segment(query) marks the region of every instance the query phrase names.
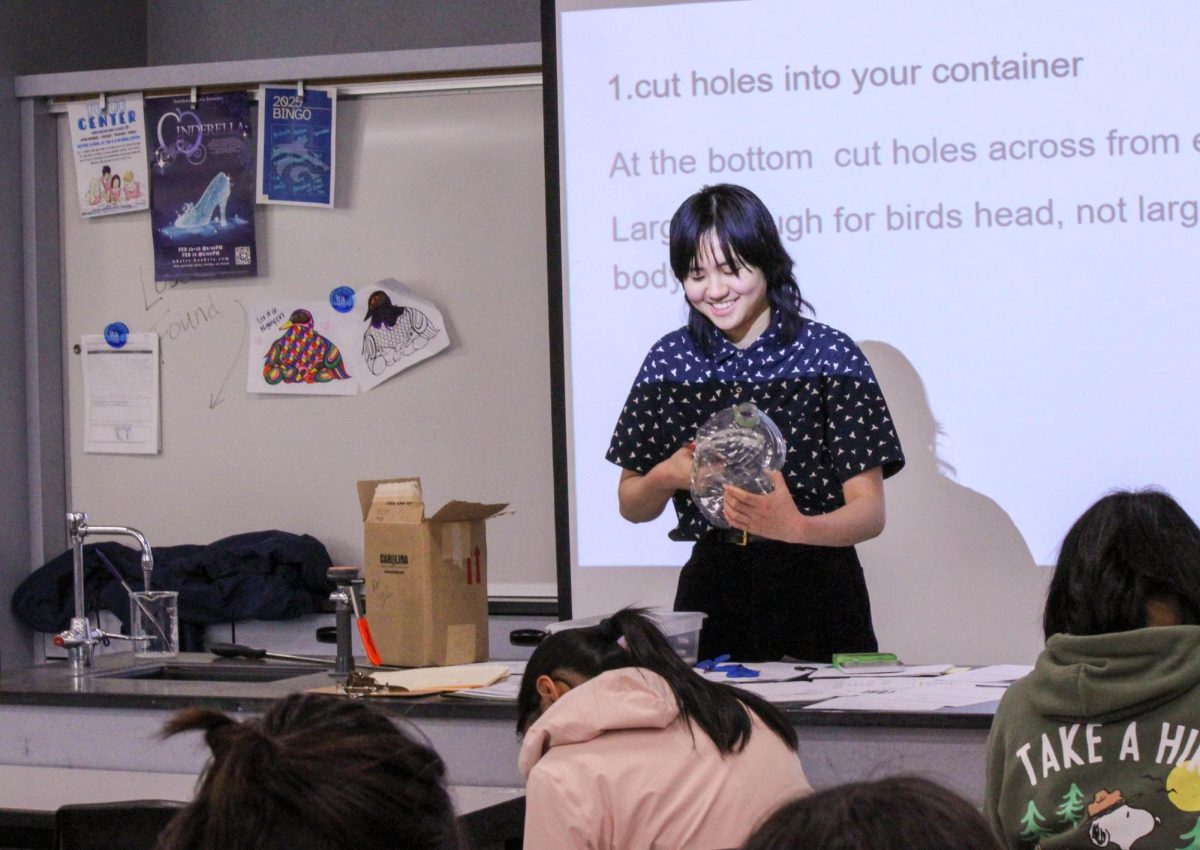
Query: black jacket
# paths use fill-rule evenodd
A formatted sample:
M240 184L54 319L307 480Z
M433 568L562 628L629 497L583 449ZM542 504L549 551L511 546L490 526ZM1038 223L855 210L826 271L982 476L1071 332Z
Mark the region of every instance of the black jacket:
M182 649L199 649L204 625L250 619L274 620L291 618L327 609L328 598L335 586L326 578L331 559L323 544L311 536L272 530L239 534L205 545L188 544L153 548L152 590L178 590ZM15 590L11 606L16 619L34 630L53 633L65 630L74 614L72 551L68 550L31 573ZM97 555L103 553L134 591L144 589L139 550L109 541L84 545L84 565L86 610L109 609L128 629L130 608L126 592Z

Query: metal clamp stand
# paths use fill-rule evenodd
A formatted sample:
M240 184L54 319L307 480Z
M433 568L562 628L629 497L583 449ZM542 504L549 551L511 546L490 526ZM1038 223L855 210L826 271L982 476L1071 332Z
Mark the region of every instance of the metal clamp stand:
M355 670L351 625L356 600L352 596L355 592L354 584L358 577L358 567L335 566L330 568L327 573L328 578L335 583L336 588L329 598L335 603L336 642L336 657L333 675L345 677Z

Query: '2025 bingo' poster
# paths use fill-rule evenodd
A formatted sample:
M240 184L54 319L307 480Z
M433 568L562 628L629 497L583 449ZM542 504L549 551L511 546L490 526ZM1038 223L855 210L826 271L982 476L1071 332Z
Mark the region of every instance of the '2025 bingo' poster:
M162 281L257 275L257 256L255 236L255 152L250 103L243 92L202 95L194 102L187 96L146 98L145 111L151 154L151 217L155 255L155 279Z

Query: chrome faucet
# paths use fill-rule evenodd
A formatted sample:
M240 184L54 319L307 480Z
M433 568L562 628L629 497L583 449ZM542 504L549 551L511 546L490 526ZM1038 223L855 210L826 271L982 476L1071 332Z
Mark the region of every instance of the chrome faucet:
M94 645L105 635L101 629L92 629L86 615L85 604L83 544L87 536L128 536L136 539L141 549L141 562L144 590L150 590L153 565L153 554L146 537L136 529L122 526L88 526L86 513L67 512L66 517L68 536L73 550L74 614L69 629L56 636L55 643L64 647L67 651L70 668L75 675L82 675L91 665Z

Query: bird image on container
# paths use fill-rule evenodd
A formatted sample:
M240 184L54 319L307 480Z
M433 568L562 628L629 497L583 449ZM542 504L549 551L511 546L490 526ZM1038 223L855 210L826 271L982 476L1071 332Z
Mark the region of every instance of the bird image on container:
M267 384L272 385L283 383L324 383L350 377L345 367L340 350L331 341L315 331L313 318L309 310L297 309L278 328L286 332L272 344L265 357L263 376Z
M411 307L394 305L386 291L378 290L371 294L364 320L369 320L370 324L363 336L363 359L373 375L378 375L398 361L400 357L409 355L427 345L441 331L425 313Z

